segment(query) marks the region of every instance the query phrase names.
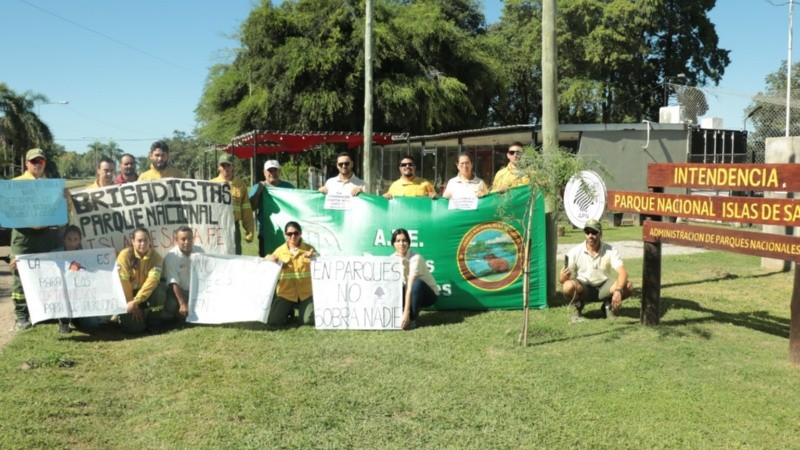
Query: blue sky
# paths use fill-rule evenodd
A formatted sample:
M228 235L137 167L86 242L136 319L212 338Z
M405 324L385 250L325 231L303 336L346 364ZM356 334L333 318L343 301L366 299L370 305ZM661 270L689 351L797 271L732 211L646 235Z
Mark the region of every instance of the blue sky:
M0 32L0 80L18 92L31 91L44 94L53 102L66 101L70 104L44 104L39 106L40 117L51 127L57 141L68 149L84 153L90 142L114 140L124 149L136 155L144 155L154 139L172 136L174 130L190 132L195 128L194 110L201 95L209 67L215 63L227 61L238 44L231 38L256 2L252 0L1 0L0 15L4 19ZM708 97L711 108L708 114L723 118L725 128L741 129L749 97L763 89L765 75L775 71L787 56L789 10L787 5L774 6L765 0L719 0L710 17L716 25L721 47L731 50L731 62L715 94ZM502 1L484 0L487 21L496 21L502 13ZM800 47L796 35L794 47ZM794 50L793 61L800 52Z

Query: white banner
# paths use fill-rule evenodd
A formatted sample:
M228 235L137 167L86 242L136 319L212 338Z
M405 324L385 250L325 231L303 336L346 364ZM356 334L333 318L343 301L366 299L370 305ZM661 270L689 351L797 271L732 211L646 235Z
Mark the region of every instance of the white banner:
M195 253L191 254L191 275L189 301L189 314L186 322L212 324L259 321L266 324L269 313L281 266L265 259L251 256L221 255L213 255Z
M17 255L17 266L23 286L29 311L31 322L35 323L50 319L107 316L126 313L126 301L115 263L116 257L114 250L110 248L95 249L22 255Z
M312 261L312 281L314 296L315 327L318 329L400 330L403 313L402 284L403 267L401 259L393 256L362 256L360 257L319 257Z
M189 179L163 179L130 183L70 193L75 212L70 222L79 226L83 233L82 245L86 248L111 247L119 251L128 246L130 233L139 225L148 229L153 239L153 246L162 256L175 245L174 232L180 225L189 225L194 231L194 244L204 249L207 254L233 254L235 250L234 237L234 221L229 184Z

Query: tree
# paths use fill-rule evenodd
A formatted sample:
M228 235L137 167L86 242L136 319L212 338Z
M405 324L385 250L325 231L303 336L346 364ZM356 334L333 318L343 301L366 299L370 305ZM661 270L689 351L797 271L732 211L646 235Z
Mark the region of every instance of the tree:
M47 156L52 140L52 135L46 124L42 122L34 110L36 103L49 101L45 96L27 91L21 95L16 93L4 83L0 83L0 124L0 142L3 148L3 165L6 169L17 167L27 149L38 147L43 149ZM52 158L48 158L47 172L54 171L55 166ZM7 171L5 175L10 175L13 170Z
M266 1L253 10L242 26L240 36L242 47L232 63L214 66L197 110L201 139L224 143L236 134L255 129L343 131L360 129L363 122L363 91L363 21L360 8L351 8L349 3L332 0L285 0L277 8ZM375 130L398 130L422 133L470 128L485 124L490 101L500 86L495 57L486 41L480 4L475 0L423 0L419 1L383 0L375 4L375 114L373 120Z
M761 143L761 148L766 138L784 136L786 132L786 109L787 63L785 59L776 71L769 74L765 77L765 89L754 96L746 111L750 112L754 130L749 134L748 139L750 143ZM797 110L796 99L800 96L794 95L791 101L790 122L789 136L797 136L800 132L800 114ZM791 80L792 93L800 92L800 62L796 62L792 65Z
M729 51L719 48L715 28L707 13L714 7L716 0L652 0L647 2L628 0L558 0L558 48L560 119L561 123L632 122L656 118L662 102L662 87L665 79L683 72L686 84L698 86L719 82L729 61ZM500 26L489 31L503 37L509 48L503 53L516 71L516 78L499 96L494 111L519 111L522 105L537 105L539 80L537 76L540 53L536 39L541 20L541 0L507 0ZM704 99L687 106L698 112L702 110Z

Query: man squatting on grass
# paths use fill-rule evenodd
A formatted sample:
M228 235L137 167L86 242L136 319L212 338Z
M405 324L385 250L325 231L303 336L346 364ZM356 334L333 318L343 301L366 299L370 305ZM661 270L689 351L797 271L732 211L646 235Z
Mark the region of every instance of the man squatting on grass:
M630 296L632 291L632 284L628 279L628 275L618 251L610 245L602 241L602 224L596 220L590 220L584 225L585 242L574 247L567 254L568 261L565 267L560 271L560 279L563 295L574 307L573 318L580 318L583 306L589 302L603 301L603 312L606 318L615 318L614 313L621 304L622 300ZM611 280L611 268L617 272L617 280Z
M169 321L173 320L184 321L188 314L188 303L190 284L191 262L190 257L192 253L204 253L203 249L193 244L193 231L188 225L182 225L175 231L175 239L176 245L168 251L164 258L163 265L163 272L166 285L166 299L162 319Z

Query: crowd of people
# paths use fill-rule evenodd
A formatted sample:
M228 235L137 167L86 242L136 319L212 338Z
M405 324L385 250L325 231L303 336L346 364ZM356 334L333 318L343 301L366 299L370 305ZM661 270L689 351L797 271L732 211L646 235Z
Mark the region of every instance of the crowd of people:
M262 199L265 189L295 187L280 178L280 162L268 159L263 166L264 180L248 188L245 182L234 177L232 157L224 153L217 161L219 174L210 181L230 184L235 228L235 254L242 254L242 236L249 244L257 233L259 256L281 264L277 288L267 321L269 325L281 326L297 317L300 323L311 325L314 321L310 268L312 258L318 254L315 248L303 240L301 225L295 221L288 222L283 229L285 243L270 252L261 231ZM190 255L204 250L194 244L193 229L184 225L175 230L175 246L162 258L153 248L148 229L138 228L131 233L129 246L120 251L117 257L118 270L126 301L126 313L110 318L80 318L80 325L93 327L104 321L118 322L124 330L133 333L157 330L164 322L184 321L188 314ZM611 245L601 241L602 227L598 221L588 221L585 228L586 241L572 250L560 274L563 294L575 308L575 317L580 318L583 307L587 302L600 301L607 317L612 317L622 300L630 295L632 287L619 254ZM51 227L16 228L12 230L11 254L13 277L12 297L16 318L15 329L22 330L31 328L24 291L16 266L15 255L81 249L81 229L69 224L61 236L61 228ZM411 234L399 227L390 235L395 256L403 260L403 308L402 329L413 329L420 310L435 303L440 292L421 254L410 250ZM486 183L474 174L474 163L468 154L459 154L456 164L458 174L447 182L442 196L447 199L462 197L482 197L490 193L501 193L515 187L529 184L530 180L520 169L519 163L523 150L522 144L516 141L507 150L508 164L496 173L490 190ZM99 159L96 170L97 177L87 189L97 189L111 185L166 178L187 178L182 171L170 165L170 151L167 142L157 141L151 145L149 153L150 169L137 175L135 157L127 153L122 156L118 175L115 160L105 156ZM405 155L399 161L400 178L393 182L383 196L388 199L414 196L436 198L437 193L431 182L416 175L417 162L413 156ZM365 182L353 173L354 161L349 153L340 153L336 158L337 175L328 179L318 191L324 194L357 196L365 192ZM40 149L31 149L25 156L26 172L13 180L43 179L46 157ZM59 330L67 334L76 324L71 319L60 319ZM610 279L610 269L617 271L617 279Z

